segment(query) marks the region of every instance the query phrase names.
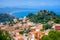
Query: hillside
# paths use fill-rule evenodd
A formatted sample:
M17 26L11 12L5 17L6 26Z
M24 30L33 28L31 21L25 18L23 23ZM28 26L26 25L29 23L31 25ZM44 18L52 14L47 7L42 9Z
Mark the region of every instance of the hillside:
M38 23L46 23L51 20L53 20L53 22L55 18L56 20L58 18L59 20L60 16L55 14L54 12L46 10L41 10L37 12L37 14L30 13L27 17L33 22Z
M14 17L8 14L6 14L0 13L0 23L3 22L12 22Z

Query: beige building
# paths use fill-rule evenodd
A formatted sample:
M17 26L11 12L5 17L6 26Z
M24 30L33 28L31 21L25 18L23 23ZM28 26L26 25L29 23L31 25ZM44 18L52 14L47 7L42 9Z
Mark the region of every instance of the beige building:
M15 19L12 20L15 22L15 23L19 21L15 18Z

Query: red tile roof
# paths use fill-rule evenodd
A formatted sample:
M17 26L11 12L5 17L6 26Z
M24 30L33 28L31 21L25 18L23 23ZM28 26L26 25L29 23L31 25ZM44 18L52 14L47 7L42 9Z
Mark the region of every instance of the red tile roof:
M55 27L56 30L60 30L60 25L58 25L56 26Z

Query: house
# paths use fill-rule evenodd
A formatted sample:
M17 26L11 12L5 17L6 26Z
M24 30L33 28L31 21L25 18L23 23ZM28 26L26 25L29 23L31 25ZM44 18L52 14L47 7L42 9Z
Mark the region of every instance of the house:
M36 23L36 29L39 29L40 31L43 30L43 24L38 23L37 25Z
M15 22L15 24L18 20L16 18L12 20Z
M26 16L23 18L23 22L26 22L27 20Z
M29 38L27 39L32 40L40 40L40 39L45 33L39 30L39 28L35 27L33 27L29 30L31 31L27 34L29 34Z
M33 31L35 32L30 32L29 35L29 40L40 40L41 38L45 33L43 32L39 32Z
M60 31L60 24L54 24L52 28L55 30L56 30Z
M24 33L24 40L28 40L28 34L26 33Z
M24 36L22 34L16 33L13 37L14 40L24 40Z

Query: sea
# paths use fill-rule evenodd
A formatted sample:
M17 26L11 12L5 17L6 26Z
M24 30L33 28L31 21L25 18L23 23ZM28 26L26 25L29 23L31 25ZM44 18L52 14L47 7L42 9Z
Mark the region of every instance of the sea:
M12 15L18 18L22 18L22 17L26 16L31 13L35 14L39 11L37 10L21 10L23 11L13 12ZM58 15L60 15L60 11L56 11L52 10L54 12ZM51 10L50 9L50 11L51 11Z

